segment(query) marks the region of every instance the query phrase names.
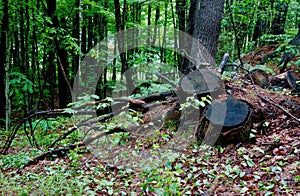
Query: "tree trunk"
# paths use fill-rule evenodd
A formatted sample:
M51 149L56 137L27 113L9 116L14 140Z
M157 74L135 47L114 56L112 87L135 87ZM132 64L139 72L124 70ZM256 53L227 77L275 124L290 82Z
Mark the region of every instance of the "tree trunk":
M194 32L196 38L198 38L201 44L207 49L211 56L211 57L215 59L216 57L218 42L218 40L220 32L220 27L224 9L224 0L217 0L213 1L209 0L202 0L200 4L200 10L197 21L196 28L196 32Z
M124 74L126 79L127 85L127 95L131 95L130 94L134 88L133 82L131 77L130 72L126 72L128 69L128 65L126 57L125 44L125 37L124 32L122 32L117 35L118 45L118 47L120 55L122 65L122 69L121 74ZM122 24L122 18L120 8L120 4L119 0L114 0L115 12L116 26L117 32L124 30L124 21ZM125 1L124 3L124 7L126 7Z
M252 38L253 41L257 41L260 36L264 34L267 30L267 21L265 21L260 18L258 18L255 24L254 30Z
M197 20L197 13L199 9L199 0L191 0L190 6L189 9L189 14L188 18L186 31L189 35L193 36L194 35L195 23Z
M164 21L163 36L162 43L160 49L160 54L161 52L160 58L161 62L166 63L166 51L165 47L166 39L167 23L167 16L168 12L167 11L168 7L168 3L166 2L165 1L164 14L165 19Z
M73 36L77 41L77 45L80 46L80 0L76 0L75 5L75 7L79 10L76 10L75 18L73 28ZM80 57L79 55L80 51L75 51L75 54L73 54L72 64L72 68L73 74L76 74L78 70L79 67Z
M249 137L251 125L251 118L252 112L250 104L248 102L234 99L233 97L229 97L226 101L216 102L209 106L200 120L198 128L196 134L197 140L199 143L211 145L218 145L225 146L233 143L235 144L249 141Z
M184 32L186 27L186 0L176 0L176 12L178 19L178 29L182 32ZM178 40L179 38L179 47L181 50L184 46L184 40L181 33L177 34L179 35ZM181 67L183 61L183 57L181 55L177 55L178 61L179 70L181 71L182 68ZM176 39L175 41L177 42Z
M7 42L8 24L8 0L3 0L2 3L4 15L3 15L1 23L1 32L0 49L1 47L0 54L0 127L5 124L4 123L1 119L5 120L6 114L5 109L6 105L5 90L5 80L4 82L5 74L5 66L7 62L6 61L6 50L7 46L6 42Z
M67 104L71 102L71 95L70 88L71 88L70 84L68 80L69 79L68 74L68 64L69 66L68 58L68 54L64 47L61 46L60 41L58 41L58 39L54 34L54 46L58 60L57 65L58 63L58 78L59 98L59 107L62 108L66 108ZM48 10L47 9L48 15L52 20L52 27L59 29L60 27L59 21L57 15L55 14L56 10L56 2L57 1L47 0L47 4Z
M147 20L147 25L150 26L151 24L151 5L148 5ZM151 36L151 32L149 28L148 32L147 43L148 46L150 46Z
M196 24L197 18L197 13L199 9L199 0L191 0L190 6L189 9L189 13L186 30L186 33L192 36L194 36L195 22ZM190 67L190 62L188 58L187 57L183 57L182 61L179 64L179 71L182 73L187 74L189 71L188 67ZM191 50L191 41L189 40L184 40L184 43L183 48L185 51L185 53L190 54Z
M87 48L88 46L88 51L90 51L93 47L94 46L93 43L94 34L93 29L93 20L92 16L88 16L88 29L87 27L88 35L88 44Z
M159 5L156 9L155 20L155 24L153 36L152 42L152 46L154 46L156 41L157 33L157 29L158 21L160 17L160 9Z
M277 13L276 11L275 17L272 22L271 30L271 34L277 35L284 34L284 29L287 16L288 9L289 5L288 3L278 3L276 7Z

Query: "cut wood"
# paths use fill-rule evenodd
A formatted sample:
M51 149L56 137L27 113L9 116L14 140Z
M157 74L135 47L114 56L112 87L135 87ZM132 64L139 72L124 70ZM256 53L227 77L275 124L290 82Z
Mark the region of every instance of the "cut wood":
M285 88L289 88L293 90L296 90L297 87L296 80L295 76L289 71L287 71L272 78L271 83L272 86L282 87Z
M264 88L268 86L269 84L269 79L268 74L263 70L259 69L255 69L251 71L245 76L251 80L253 80L254 84L255 84L261 87L262 88Z
M222 83L220 78L215 74L208 70L204 69L196 71L195 71L188 74L182 77L179 83L182 90L187 93L190 94L204 95L210 93L216 92L221 89L221 85Z
M246 101L240 100L236 100L230 96L226 101L216 102L209 106L200 120L196 135L197 137L197 141L201 143L203 141L207 144L212 144L221 145L223 146L228 144L235 143L244 142L248 141L250 132L251 120L251 116L252 112L250 106Z

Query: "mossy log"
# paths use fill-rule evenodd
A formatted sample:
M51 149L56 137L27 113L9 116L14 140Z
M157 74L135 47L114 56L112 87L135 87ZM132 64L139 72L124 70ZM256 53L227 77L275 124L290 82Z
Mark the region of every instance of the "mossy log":
M199 125L196 133L196 137L198 142L203 144L214 145L218 145L225 146L229 144L236 143L245 142L249 141L249 137L251 128L251 117L252 111L250 105L246 101L240 100L236 100L232 97L229 97L226 101L218 102L214 103L206 109L204 113L199 122Z

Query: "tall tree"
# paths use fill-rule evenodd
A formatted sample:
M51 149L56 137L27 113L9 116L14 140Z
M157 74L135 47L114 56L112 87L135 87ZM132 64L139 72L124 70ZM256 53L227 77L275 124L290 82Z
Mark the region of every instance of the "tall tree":
M278 1L276 4L275 10L276 10L275 16L272 22L271 30L271 34L277 35L282 34L284 33L284 29L286 21L288 11L289 3L290 2L282 1ZM272 7L274 6L272 3ZM274 2L273 0L272 2Z
M189 8L188 21L187 19L186 33L191 36L194 36L194 31L196 24L195 26L197 19L197 13L199 9L199 0L191 0ZM183 57L182 60L182 62L179 62L179 71L180 71L185 74L189 71L189 66L190 68L191 64L188 59L189 58ZM184 45L180 47L183 48L185 51L185 53L190 54L191 50L191 40L189 40L189 37L185 36Z
M207 49L211 56L215 59L216 57L218 42L221 27L221 23L223 15L224 9L224 0L201 0L200 7L199 15L198 15L195 32L194 31L194 36L199 39L200 43Z
M186 28L186 0L176 0L176 11L178 19L178 29L182 32L184 32ZM184 40L181 33L179 33L179 48L183 48L184 46ZM178 62L179 70L181 70L181 62L183 61L183 57L180 55L178 55ZM176 40L175 41L176 43Z
M80 0L76 0L75 3L74 7L76 7L75 12L75 16L73 26L73 37L78 41L76 41L78 46L80 46ZM79 67L80 57L79 51L74 51L72 62L72 68L73 74L76 74L78 70Z
M67 104L71 102L71 87L69 81L68 69L69 65L68 58L68 53L64 47L61 40L59 42L59 35L52 34L55 52L57 56L58 72L58 77L59 99L59 106L60 108L64 108L68 105ZM52 27L58 29L56 30L60 29L60 25L58 15L57 17L56 4L56 0L47 0L47 12L52 21Z
M3 11L4 11L1 23L1 30L0 49L1 47L0 54L0 120L3 119L5 119L6 115L5 109L6 105L5 99L6 101L5 94L5 82L4 80L5 76L6 56L7 41L8 25L8 0L2 0ZM0 121L0 128L2 124L2 121Z
M209 0L191 0L186 30L187 33L195 38L200 42L198 43L190 43L193 41L188 38L186 38L184 47L185 53L189 55L194 59L201 60L197 57L203 52L205 51L199 51L200 48L203 47L207 50L210 56L207 56L207 54L203 57L205 62L211 63L213 58L215 61L217 51L218 41L220 33L220 28L224 10L224 0L217 0L213 1ZM183 62L179 68L183 73L187 73L192 65L187 58L184 58ZM199 43L202 45L199 48ZM200 8L198 7L200 2ZM195 63L200 63L198 62L192 62Z
M119 0L114 0L115 16L116 22L116 26L117 32L119 32L117 36L118 43L118 47L120 55L122 66L121 74L124 74L126 79L127 85L127 94L130 94L132 91L134 87L133 86L133 81L131 77L130 72L125 72L129 69L126 57L125 44L125 37L124 32L120 32L124 30L124 26L125 16L123 12L123 17L122 17L121 13L121 9ZM124 8L126 8L126 0L124 2Z

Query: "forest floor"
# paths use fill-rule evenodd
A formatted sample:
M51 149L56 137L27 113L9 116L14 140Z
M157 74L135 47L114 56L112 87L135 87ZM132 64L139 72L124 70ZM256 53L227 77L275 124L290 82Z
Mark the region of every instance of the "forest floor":
M7 155L0 155L0 195L83 195L199 195L300 195L300 130L299 126L300 110L300 100L298 95L292 94L290 89L275 91L266 89L238 80L231 80L224 83L232 88L233 97L249 102L257 113L268 114L263 116L257 116L252 125L254 142L233 144L223 147L200 146L193 144L183 152L179 152L176 158L163 164L153 162L145 167L139 168L114 166L105 162L87 150L80 148L74 150L62 157L43 160L22 169L18 169L27 163L32 157L42 153L44 149L40 150L29 147L25 134L21 129ZM48 142L64 132L70 124L67 119L63 118L58 122L51 124L52 131L46 130L42 131L43 136L38 139ZM267 46L242 58L250 64L257 65L261 60L261 56L274 51L274 47ZM292 64L288 67L299 79L299 66ZM273 65L268 65L276 74L279 70ZM2 141L8 136L3 131L0 135ZM257 94L268 99L270 103L262 100ZM65 145L72 140L64 140ZM287 113L292 114L295 118L290 117ZM292 63L299 59L295 58Z

